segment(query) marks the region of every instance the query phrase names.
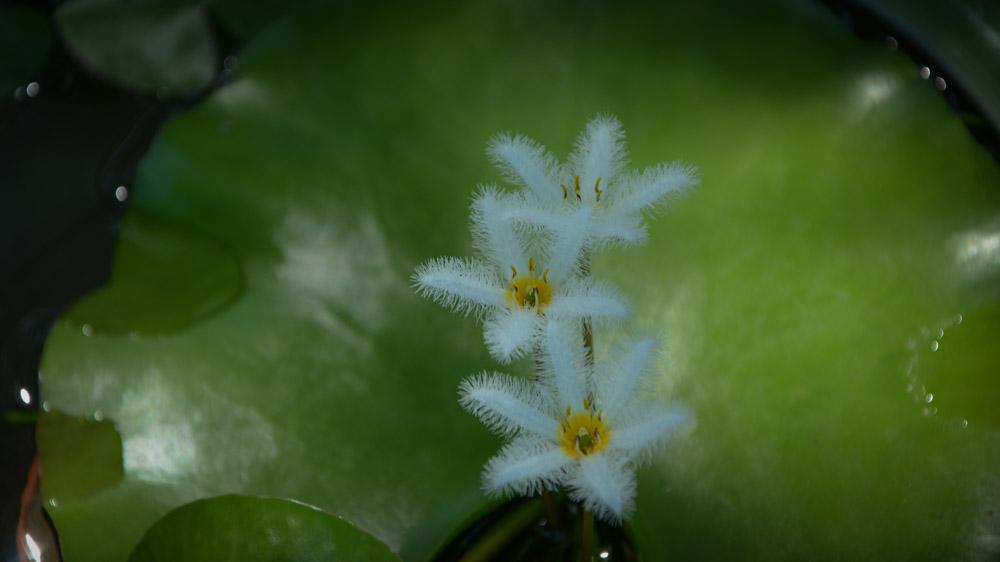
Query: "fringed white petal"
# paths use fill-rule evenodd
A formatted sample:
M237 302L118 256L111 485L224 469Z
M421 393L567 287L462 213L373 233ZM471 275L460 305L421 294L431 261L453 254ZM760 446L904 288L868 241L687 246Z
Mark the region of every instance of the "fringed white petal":
M652 208L670 196L686 193L698 183L694 167L677 162L667 164L663 163L648 167L640 173L631 174L618 184L617 189L610 190L609 194L614 212L624 215L636 213Z
M551 440L558 430L559 422L546 413L550 408L546 401L547 395L539 392L539 387L523 380L497 373L484 373L463 380L459 388L459 402L461 406L476 416L493 431L505 435L513 435L523 430Z
M627 157L624 141L624 132L621 124L614 116L598 116L588 123L585 130L577 139L574 153L570 158L570 174L580 176L581 192L588 202L594 202L594 186L599 178L606 186L617 175L625 164Z
M564 209L541 205L526 198L522 198L506 210L506 217L512 222L518 225L554 231L564 224Z
M627 215L615 213L613 209L592 222L591 236L597 243L616 243L628 245L640 245L648 239L648 234L646 228L641 219L641 215L635 213Z
M602 520L612 524L619 524L633 510L635 491L635 479L633 471L624 460L614 455L603 453L584 458L572 469L569 479L570 494L573 499L580 502Z
M614 361L601 367L601 386L599 400L600 407L610 416L616 416L633 396L642 376L648 372L650 360L658 342L652 338L637 340L629 349Z
M545 334L546 366L546 376L556 390L558 412L569 406L576 410L583 409L583 401L587 396L589 389L589 373L584 360L582 326L581 322L549 321L546 326Z
M484 338L490 352L498 361L505 363L518 358L530 351L534 343L538 339L541 322L536 311L510 307L504 307L497 310L495 315L484 323Z
M508 274L510 267L526 268L527 259L524 253L524 244L507 216L513 204L509 197L492 186L483 186L475 196L472 205L472 230L476 248L491 260L502 275Z
M507 179L517 185L527 187L542 201L558 201L563 196L558 179L558 162L542 145L527 137L519 135L502 134L495 137L488 145L487 152L493 162L504 174Z
M443 257L428 261L418 267L412 277L417 292L422 296L427 297L444 306L462 313L467 313L495 307L502 307L506 305L505 293L494 270L484 264L452 257Z
M628 458L641 457L653 447L667 438L679 428L689 422L693 417L689 410L681 408L669 408L661 406L643 414L622 427L616 427L608 446L610 450L621 453Z
M552 241L550 253L547 260L547 266L550 272L550 278L558 282L563 282L576 274L587 242L592 216L592 209L588 207L581 207L576 210L563 216L552 234Z
M492 495L507 494L534 495L546 490L557 489L567 468L573 463L573 459L565 454L559 447L550 441L529 437L518 437L504 447L501 451L487 463L483 473L483 486L485 491Z
M546 315L555 319L590 318L598 319L611 318L623 318L629 315L629 309L624 298L619 291L610 285L586 279L581 279L567 282L560 288L559 293L553 296L551 303L545 311Z

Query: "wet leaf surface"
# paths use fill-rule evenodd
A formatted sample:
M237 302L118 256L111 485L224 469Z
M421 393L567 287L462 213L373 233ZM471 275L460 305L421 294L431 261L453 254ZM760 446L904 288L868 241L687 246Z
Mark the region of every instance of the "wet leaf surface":
M193 502L170 512L149 530L129 557L129 562L162 562L180 560L191 562L244 562L285 560L299 562L391 562L400 560L384 544L349 523L310 506L281 499L229 495Z
M133 209L171 224L163 239L197 235L223 246L240 265L244 287L237 299L175 332L145 336L87 333L70 320L54 329L44 358L43 395L52 406L78 416L101 410L122 433L124 478L119 486L83 500L57 500L53 512L69 560L123 560L146 528L174 506L221 493L261 494L303 500L351 520L409 560L427 560L484 502L478 472L499 443L455 402L460 378L495 366L486 353L476 321L450 314L413 295L407 276L425 258L470 253L466 207L476 184L501 179L484 156L485 143L499 130L523 131L565 156L583 123L599 112L617 113L627 129L634 166L678 158L698 166L703 185L653 222L647 247L605 253L594 261L595 273L619 283L637 306L636 330L660 334L666 343L652 392L688 403L698 424L669 444L640 474L633 530L643 558L779 560L990 559L999 522L986 514L1000 504L1000 429L986 420L963 427L914 397L906 366L909 342L934 325L994 299L968 256L997 261L996 245L969 246L969 232L991 236L1000 205L1000 173L910 61L896 53L852 38L821 7L803 1L750 6L714 2L686 6L558 5L308 6L249 42L232 82L168 125L140 169ZM123 329L187 302L166 298L145 303L142 316L109 301L98 308ZM996 349L975 344L964 348L981 365L995 364ZM620 336L598 331L595 352L604 353ZM975 387L995 394L1000 378L980 376ZM955 392L950 411L981 407Z

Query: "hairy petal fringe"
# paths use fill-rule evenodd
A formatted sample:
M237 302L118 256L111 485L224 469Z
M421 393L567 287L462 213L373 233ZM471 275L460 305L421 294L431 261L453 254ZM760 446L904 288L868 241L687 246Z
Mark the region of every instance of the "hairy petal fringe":
M599 518L611 524L619 525L633 510L636 484L633 470L624 460L614 455L603 453L581 460L569 476L568 481L571 497L582 504Z
M451 257L443 257L431 260L417 267L413 274L412 280L417 293L455 311L466 314L506 305L504 291L495 272L484 264L474 261Z
M558 412L568 406L579 411L582 407L582 402L589 392L589 373L584 360L583 352L581 324L556 321L552 320L547 324L544 342L546 361L543 375L556 390Z
M532 347L539 337L540 330L544 323L543 319L533 311L507 307L496 310L496 314L484 321L484 339L488 349L492 356L503 364L524 356Z
M521 268L526 267L527 259L524 252L524 244L516 229L512 228L512 224L507 215L512 206L516 205L515 199L493 186L482 186L474 197L471 207L473 240L476 248L493 262L500 275L506 275L512 265Z
M627 154L624 142L625 133L622 126L616 117L609 115L599 115L590 121L577 140L575 150L570 159L570 167L574 173L580 176L581 184L590 189L599 178L606 184L612 181L626 164Z
M610 318L624 319L631 313L623 296L612 285L587 279L577 279L564 284L557 295L553 297L551 304L545 311L546 315L556 319L589 318L599 319Z
M601 407L610 415L614 416L625 407L632 398L641 379L649 373L650 361L657 344L657 340L653 338L645 338L635 342L612 363L602 366L602 378Z
M531 438L517 438L508 444L495 456L488 461L483 473L483 488L490 495L509 495L513 494L525 496L535 495L544 491L557 489L564 477L565 470L574 462L559 447L550 442Z
M559 166L557 160L541 145L528 137L520 135L500 134L493 138L488 145L487 152L494 164L501 170L508 181L529 189L541 200L557 201L561 196L558 179Z
M671 408L661 405L635 417L632 421L616 428L613 438L609 444L609 450L623 454L631 459L637 459L640 463L648 460L648 454L653 448L667 439L678 429L691 421L693 417L689 410L682 408Z
M459 404L478 418L493 431L502 435L514 435L525 430L541 437L552 438L558 430L559 422L546 412L550 410L546 395L538 393L538 388L525 381L498 373L488 373L484 372L464 380L459 386Z

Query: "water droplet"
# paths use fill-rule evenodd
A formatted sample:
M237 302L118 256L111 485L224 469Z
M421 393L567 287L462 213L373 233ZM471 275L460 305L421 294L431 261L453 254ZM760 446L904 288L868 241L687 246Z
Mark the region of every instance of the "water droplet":
M969 423L967 419L963 419L960 424L960 426L963 430L964 429L968 428L969 424Z
M103 420L104 419L104 415L102 411L98 410L96 410L93 415L94 420L99 422Z
M894 50L898 48L898 41L892 35L887 35L884 41L885 45L890 49Z
M940 328L938 332L938 339L942 339L944 336L945 332L943 328Z
M40 91L40 86L38 82L31 82L26 87L25 91L28 97L34 97L38 95Z
M599 557L603 560L604 560L608 559L610 555L609 551L603 551L599 553Z
M922 79L929 79L931 75L931 71L928 66L924 66L919 69L919 74Z
M51 507L57 507L58 505L58 503L56 499L54 498L50 498L47 503Z
M958 314L955 319L955 324L957 325L962 323L964 319L963 315L962 314Z
M928 404L929 403L933 402L934 398L934 397L933 393L929 393L925 396L925 400Z
M19 394L21 401L26 405L30 405L32 400L31 392L26 388L20 388Z
M123 202L127 200L129 194L127 186L120 185L115 189L114 193L115 197L119 202Z
M42 406L42 410L46 412L52 411L51 410L51 406L47 401L43 401Z
M89 337L93 335L93 329L91 325L89 324L84 324L81 329L81 331L83 335Z
M934 85L937 90L941 91L945 91L947 87L946 81L942 77L938 76L934 78Z
M936 352L940 348L940 344L937 340L933 340L930 344L930 349L932 352Z

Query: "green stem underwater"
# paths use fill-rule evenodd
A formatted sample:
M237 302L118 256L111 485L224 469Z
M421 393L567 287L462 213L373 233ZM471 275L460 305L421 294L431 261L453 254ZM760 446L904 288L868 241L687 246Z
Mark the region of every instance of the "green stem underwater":
M580 562L592 562L594 527L594 516L592 512L584 508L581 513L580 553Z

